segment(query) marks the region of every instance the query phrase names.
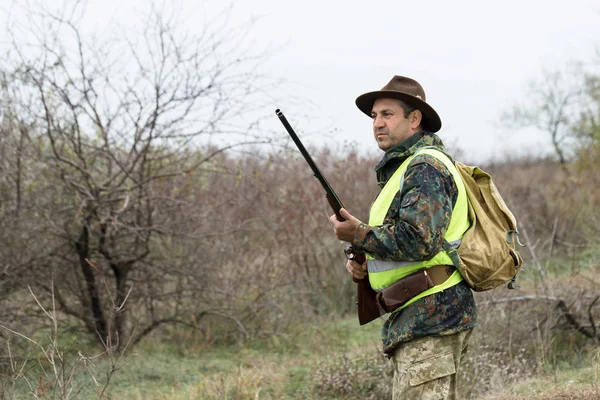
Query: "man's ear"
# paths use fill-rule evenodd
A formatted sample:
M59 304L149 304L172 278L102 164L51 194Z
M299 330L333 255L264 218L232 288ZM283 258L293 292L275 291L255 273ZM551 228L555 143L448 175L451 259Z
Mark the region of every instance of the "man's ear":
M421 111L417 109L411 113L410 120L410 126L413 128L417 128L420 124L421 126L422 119L422 115Z

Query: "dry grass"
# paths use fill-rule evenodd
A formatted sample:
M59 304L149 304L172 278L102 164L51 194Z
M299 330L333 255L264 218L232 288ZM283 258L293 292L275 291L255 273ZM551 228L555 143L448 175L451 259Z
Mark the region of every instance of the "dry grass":
M554 389L542 394L534 395L516 396L518 395L506 396L503 395L491 397L485 397L485 399L494 400L571 400L600 400L600 391L592 389L581 389L573 388L571 389Z
M544 399L553 400L563 399L586 400L600 399L600 383L596 377L595 381L589 368L585 368L580 370L565 370L552 375L548 375L530 379L525 379L520 382L495 393L488 393L479 399L502 400L531 399L540 400Z

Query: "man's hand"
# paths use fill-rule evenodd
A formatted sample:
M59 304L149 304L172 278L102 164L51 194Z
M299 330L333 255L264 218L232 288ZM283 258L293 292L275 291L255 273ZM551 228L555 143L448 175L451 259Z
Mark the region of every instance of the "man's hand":
M364 279L366 275L367 267L367 262L361 264L353 260L348 260L346 266L347 271L351 274L353 278L358 279Z
M356 218L349 213L345 208L340 208L340 215L347 220L342 222L337 220L335 214L330 217L330 222L332 223L335 235L339 239L347 242L352 243L355 237L357 228L362 222Z

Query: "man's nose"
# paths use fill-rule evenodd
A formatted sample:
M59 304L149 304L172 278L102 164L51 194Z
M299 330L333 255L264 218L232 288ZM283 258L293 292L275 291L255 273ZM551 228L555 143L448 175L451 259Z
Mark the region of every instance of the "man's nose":
M381 128L385 126L383 119L379 116L375 116L373 119L373 125L374 129L376 129Z

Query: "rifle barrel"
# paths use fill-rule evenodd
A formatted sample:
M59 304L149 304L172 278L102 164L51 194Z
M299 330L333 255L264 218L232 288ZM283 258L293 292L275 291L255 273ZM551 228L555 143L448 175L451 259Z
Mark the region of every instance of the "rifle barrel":
M337 215L339 210L343 205L334 191L308 152L291 126L281 110L277 108L276 114L279 118L306 161L309 165L315 176L327 193L339 207L337 212L335 209Z

